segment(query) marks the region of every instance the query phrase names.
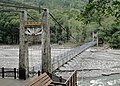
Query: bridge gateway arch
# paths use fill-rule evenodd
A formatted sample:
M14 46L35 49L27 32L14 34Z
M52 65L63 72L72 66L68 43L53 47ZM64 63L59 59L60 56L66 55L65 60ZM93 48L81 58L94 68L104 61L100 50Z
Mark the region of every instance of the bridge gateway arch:
M29 66L28 51L28 39L26 38L25 31L26 33L25 29L25 25L24 25L27 20L27 15L26 11L24 11L20 13L20 28L19 32L20 34L19 39L20 43L19 44L19 78L21 79L25 79L29 77ZM42 41L41 39L42 43L42 74L43 72L47 72L51 73L51 55L50 40L50 29L48 23L48 14L49 14L47 9L44 9L43 11L42 22L41 24L43 28L42 35Z
M26 33L25 29L25 25L24 25L27 20L27 12L25 11L21 11L21 9L31 9L41 12L43 12L42 21L43 32L42 33L42 72L51 72L51 54L50 50L51 52L50 47L50 30L48 22L48 17L49 13L47 9L42 8L39 6L40 7L34 6L33 6L26 4L21 3L11 0L0 0L0 5L3 7L16 8L20 8L20 11L17 11L20 13L20 20L19 35L20 33L19 38L19 43L20 41L19 46L19 78L21 79L25 79L29 77L29 66L28 51L28 39L26 38L25 31ZM13 10L4 10L4 12L18 12L14 10Z

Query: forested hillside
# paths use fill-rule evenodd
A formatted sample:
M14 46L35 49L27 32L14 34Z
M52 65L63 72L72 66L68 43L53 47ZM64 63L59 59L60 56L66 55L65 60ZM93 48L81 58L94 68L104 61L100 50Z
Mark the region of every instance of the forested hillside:
M120 0L15 0L22 3L24 3L29 4L37 6L41 6L43 8L48 8L50 12L59 22L65 29L64 31L57 23L56 23L50 18L51 39L51 43L65 43L71 41L75 41L71 39L71 35L76 39L78 43L83 43L91 40L92 38L92 32L94 32L98 33L99 39L103 41L104 43L109 45L111 47L116 48L120 48ZM17 29L19 26L19 17L18 13L0 13L0 43L9 44L15 44L20 42L18 40L19 36L18 29ZM28 10L28 11L35 19L39 19L41 14L42 13L37 12L33 10Z
M38 4L43 7L45 7L51 9L63 9L68 8L66 9L70 8L68 9L74 8L78 9L76 8L80 9L82 6L83 8L83 5L89 0L18 0L16 1L22 2L26 2L26 3L38 5Z
M98 33L99 37L100 40L101 38L104 42L105 43L109 45L111 47L116 48L120 48L120 0L90 0L89 3L87 3L85 7L82 11L81 13L82 17L82 19L84 22L85 23L87 24L85 25L93 25L91 26L97 25L97 27L95 31ZM81 21L81 18L79 18L80 19ZM96 24L93 24L94 23Z
M28 4L37 6L41 6L43 8L48 8L49 10L58 21L65 29L64 31L57 23L55 23L50 17L50 21L51 37L51 43L64 43L69 41L70 39L70 35L73 35L77 41L78 42L84 42L84 37L85 37L80 36L80 34L85 34L83 28L81 28L82 22L78 22L80 21L76 20L77 16L81 15L80 14L80 11L85 4L87 0L55 0L15 0L19 2ZM19 17L18 13L14 13L10 12L12 13L0 13L0 24L1 28L0 35L0 41L1 43L10 44L14 44L19 43L18 39L19 33L17 28L19 27ZM39 12L32 10L28 10L28 11L36 20L40 18L41 12L39 15ZM81 39L79 38L81 37ZM73 41L75 41L74 39Z

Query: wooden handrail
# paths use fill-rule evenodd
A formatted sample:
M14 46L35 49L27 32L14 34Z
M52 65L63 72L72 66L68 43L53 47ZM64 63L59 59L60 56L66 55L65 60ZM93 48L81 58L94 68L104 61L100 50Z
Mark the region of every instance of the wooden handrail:
M67 83L75 73L77 71L75 70L67 80L65 83Z
M39 75L41 76L36 77L25 85L26 86L46 86L50 85L53 81L52 80L47 74L48 73L44 73L44 74Z
M75 86L77 81L77 71L75 70L67 80L66 83L65 81L66 86Z
M67 86L66 85L66 84L61 82L52 82L52 84L57 85Z

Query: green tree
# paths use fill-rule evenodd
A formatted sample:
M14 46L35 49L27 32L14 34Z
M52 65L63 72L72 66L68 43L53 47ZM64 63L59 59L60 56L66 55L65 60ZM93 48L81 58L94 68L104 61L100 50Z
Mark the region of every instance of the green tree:
M116 45L116 48L119 48L119 44L117 43L120 43L120 42L115 40L119 40L119 36L120 34L115 34L118 32L119 32L120 29L117 28L120 28L119 26L120 22L120 0L89 0L89 4L88 2L85 7L81 12L82 18L81 20L85 22L84 23L88 25L92 22L96 22L99 26L95 31L97 31L100 38L104 40L105 44L106 42L109 43L110 46L115 48ZM77 19L79 20L79 16ZM117 29L117 30L115 29L116 27Z

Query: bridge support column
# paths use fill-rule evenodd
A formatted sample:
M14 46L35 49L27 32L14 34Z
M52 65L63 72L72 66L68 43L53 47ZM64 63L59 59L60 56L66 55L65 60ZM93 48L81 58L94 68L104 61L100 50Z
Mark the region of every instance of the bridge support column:
M98 33L97 31L96 36L97 46L98 48L99 42L98 37Z
M25 36L25 30L24 23L27 19L27 12L26 11L22 11L20 14L20 22L19 37L19 79L25 79L29 77L29 66L28 51L28 41Z
M47 72L51 73L51 53L50 40L50 29L48 23L48 17L49 13L47 9L45 9L43 13L43 20L42 18L43 22L42 21L43 25L43 29L42 40L42 73Z
M94 32L92 33L93 41L95 40L95 36Z
M96 39L97 43L97 48L99 43L97 42L99 42L98 37L98 32L95 34L94 32L92 33L93 39L94 42Z

